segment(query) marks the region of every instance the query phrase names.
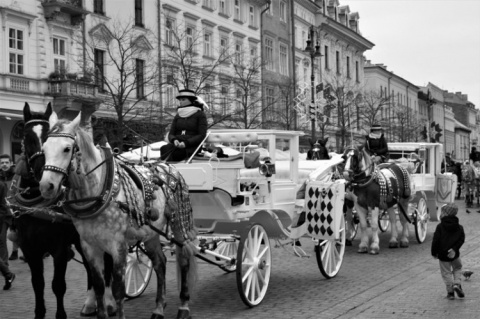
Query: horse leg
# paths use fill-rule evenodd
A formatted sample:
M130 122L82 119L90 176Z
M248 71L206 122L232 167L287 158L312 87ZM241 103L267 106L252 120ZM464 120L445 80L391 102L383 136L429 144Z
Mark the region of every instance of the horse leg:
M400 221L402 228L402 234L400 240L400 247L403 248L408 248L409 246L409 225L407 220L403 213L399 212ZM402 205L403 208L406 214L407 213L408 215L408 199L404 199L400 201L399 205Z
M112 273L112 293L114 298L116 302L117 310L117 319L125 319L124 309L125 295L126 295L125 278L126 263L127 257L128 252L127 245L115 245L112 252L113 264Z
M115 316L117 309L116 301L113 295L112 289L113 263L113 258L108 254L104 252L104 268L105 290L105 301L107 312L109 317Z
M346 246L352 246L353 228L353 209L348 207L346 203L344 203L344 207L343 207L346 223Z
M371 210L371 222L372 240L370 245L370 249L369 253L373 255L375 255L379 253L379 244L378 227L378 223L379 209L380 208L376 207Z
M78 238L74 241L74 245L77 251L80 255L87 275L87 296L83 306L79 315L83 317L88 317L96 315L96 308L95 293L93 289L92 278L92 273L87 260L80 243L80 239Z
M398 236L398 232L396 216L397 215L394 208L392 207L387 210L389 217L391 233L391 237L389 243L389 248L398 248L399 246L398 239L397 241ZM399 214L403 214L400 211L399 212ZM397 209L400 210L400 207Z
M68 251L69 247L65 246L62 250L52 255L54 264L54 273L52 283L52 289L56 297L57 303L56 319L66 319L67 317L64 306L64 296L66 292L66 284L65 277L67 268L68 260Z
M103 257L103 253L100 249L93 246L82 240L81 244L82 244L83 251L90 267L92 283L95 294L96 299L97 313L97 319L106 319L107 317L105 303L104 304L105 285L103 273L104 264Z
M358 253L367 253L368 251L369 238L367 230L367 218L368 210L363 208L356 204L355 203L355 208L359 218L359 220L361 235Z
M196 281L197 267L197 262L193 251L190 250L185 247L177 247L176 251L177 261L177 268L180 272L179 274L177 270L177 279L180 279L180 298L181 304L178 311L177 315L177 319L191 319L189 306L190 296L190 292L193 291L193 287Z
M166 268L167 260L165 255L162 249L160 241L158 236L155 237L145 242L145 246L147 255L151 261L157 277L157 285L156 306L152 314L151 319L164 319L164 309L166 306Z
M38 249L38 247L26 247L22 244L21 248L24 255L26 259L31 272L31 281L35 296L35 319L41 319L45 318L46 312L44 297L45 282L44 277L43 250Z

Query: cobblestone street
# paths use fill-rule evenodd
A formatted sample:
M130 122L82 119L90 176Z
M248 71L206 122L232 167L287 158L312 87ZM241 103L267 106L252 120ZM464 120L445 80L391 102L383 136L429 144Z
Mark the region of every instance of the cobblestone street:
M464 269L473 270L474 274L471 279L462 283L467 298L450 301L445 298L446 293L439 271L438 262L430 256L430 245L437 222L430 222L426 241L422 245L416 242L413 226L410 224L410 247L406 249L387 249L389 232L381 234L381 252L376 256L356 254L360 236L355 238L353 247L347 247L343 265L337 277L327 280L320 273L313 252L313 246L309 238L302 241L303 247L313 255L309 258L298 258L281 248L273 248L272 274L268 291L264 301L257 307L250 309L243 304L237 291L235 273L227 274L213 266L200 261L198 285L191 303L192 317L197 318L389 318L478 318L480 289L479 281L480 275L480 214L477 207L470 209L471 214L466 213L463 201L456 201L460 208L458 215L466 233L466 242L461 250ZM10 291L0 291L0 318L15 319L33 317L34 299L28 267L23 261L11 261L11 269L18 275ZM68 269L67 292L65 304L69 318L80 318L80 310L85 298L86 278L82 265L71 261ZM154 305L156 283L153 277L143 296L126 302L126 314L128 318L149 318ZM174 260L169 256L168 271L166 318L175 318L179 302L178 297ZM56 304L51 290L52 258L46 258L46 288L47 318L54 318Z

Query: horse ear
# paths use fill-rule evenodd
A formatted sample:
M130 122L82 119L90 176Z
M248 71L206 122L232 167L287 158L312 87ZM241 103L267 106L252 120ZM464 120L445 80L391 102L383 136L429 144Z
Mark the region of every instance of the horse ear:
M32 116L28 102L25 102L24 108L23 109L23 113L24 121L25 123L31 120Z
M79 113L75 119L70 123L70 127L71 125L74 129L75 130L79 127L82 117L82 112L79 112Z
M50 128L53 128L54 126L58 121L58 117L56 113L56 112L53 111L49 118L49 122Z
M329 137L327 137L324 139L325 143L325 145L328 141Z
M46 110L43 117L45 118L43 119L49 119L53 111L51 104L51 102L49 102L46 108Z

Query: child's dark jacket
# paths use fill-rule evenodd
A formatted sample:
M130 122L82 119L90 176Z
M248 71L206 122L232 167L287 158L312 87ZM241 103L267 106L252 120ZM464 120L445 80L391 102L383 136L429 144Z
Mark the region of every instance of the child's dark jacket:
M459 251L465 240L465 235L463 227L459 223L459 219L455 216L446 216L441 219L440 224L438 224L434 233L431 249L431 253L433 257L437 257L441 261L452 261L456 259L460 256L460 251ZM452 248L455 252L454 258L448 258L448 250Z

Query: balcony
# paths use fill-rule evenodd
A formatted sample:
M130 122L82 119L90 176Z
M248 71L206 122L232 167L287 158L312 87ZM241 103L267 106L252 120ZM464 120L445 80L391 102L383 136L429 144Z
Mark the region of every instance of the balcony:
M53 21L63 23L69 23L72 25L77 25L81 23L89 12L83 9L82 4L82 0L45 0L42 4L45 10L45 16L48 21Z
M55 100L65 100L69 102L77 102L83 104L98 104L102 102L102 98L99 96L97 87L94 83L90 83L78 80L68 79L48 79L48 90L46 94L54 97Z

